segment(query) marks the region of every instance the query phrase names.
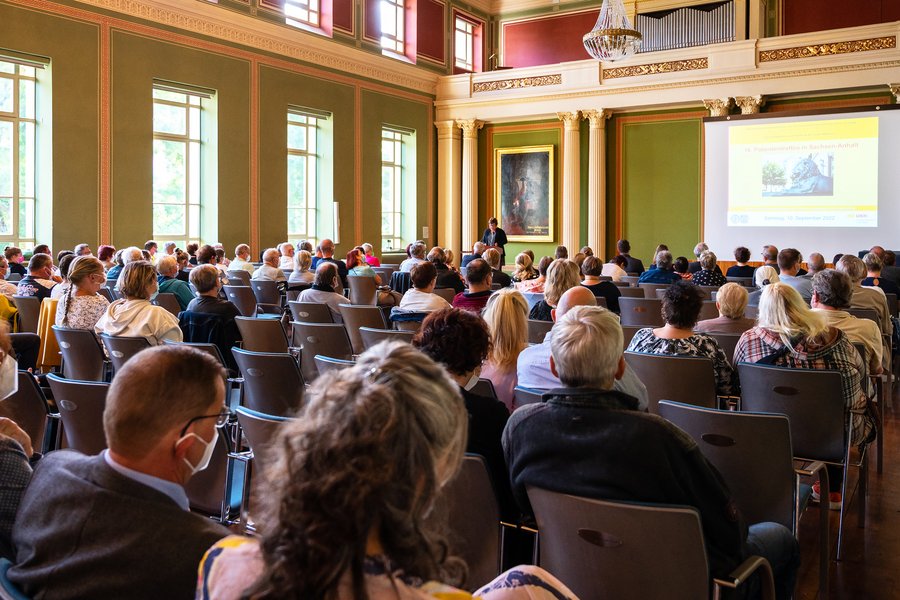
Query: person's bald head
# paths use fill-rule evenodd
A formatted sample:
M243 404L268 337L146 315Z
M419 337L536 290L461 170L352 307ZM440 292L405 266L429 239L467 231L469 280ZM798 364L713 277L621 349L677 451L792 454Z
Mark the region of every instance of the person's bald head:
M581 285L570 288L562 295L555 309L552 310L552 315L555 321L562 318L568 311L577 306L597 306L596 298L591 290Z
M870 250L870 253L876 254L879 258L883 259L884 257L885 251L883 247L876 245L877 246L873 246Z

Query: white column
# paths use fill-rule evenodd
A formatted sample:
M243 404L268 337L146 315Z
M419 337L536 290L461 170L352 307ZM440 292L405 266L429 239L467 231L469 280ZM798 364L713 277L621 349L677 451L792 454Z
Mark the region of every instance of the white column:
M606 252L606 161L605 155L606 137L606 122L611 116L609 111L603 109L581 111L583 117L589 121L590 127L589 135L588 214L588 244L597 256L604 257Z
M462 167L461 210L462 231L461 240L461 251L471 251L473 245L477 238L477 197L477 173L478 169L477 154L477 131L484 126L484 122L476 119L456 120L457 125L462 131Z
M461 245L461 234L462 226L461 215L460 160L460 135L454 120L435 122L438 135L437 162L438 188L438 221L437 244L453 250L457 266L463 249Z
M558 118L564 122L563 160L562 201L562 218L561 243L567 247L572 257L580 250L580 179L579 175L580 157L579 147L580 143L579 131L580 127L580 111L573 112L557 113Z

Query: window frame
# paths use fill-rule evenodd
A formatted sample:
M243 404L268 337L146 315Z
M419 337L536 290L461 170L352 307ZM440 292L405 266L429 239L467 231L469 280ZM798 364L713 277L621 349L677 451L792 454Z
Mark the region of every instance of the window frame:
M453 74L483 72L484 36L485 21L455 8L451 12L453 23L451 69ZM457 44L458 21L468 24L471 28L471 33L468 40L470 44L471 60L469 66L462 66L458 65Z
M293 107L288 109L286 120L287 139L286 144L286 193L287 239L307 239L314 243L318 238L318 222L322 171L323 121L328 120L328 115ZM291 156L305 157L305 175L304 206L292 206L290 185L291 175ZM291 148L290 141L290 129L293 125L305 128L305 149ZM306 231L291 231L291 210L300 210L305 212ZM310 140L312 138L314 149L310 152ZM314 159L310 165L310 158ZM305 120L306 124L299 121Z
M379 0L379 15L380 31L379 44L383 51L400 56L405 56L407 44L407 39L406 13L407 9L405 0ZM385 33L385 13L390 7L393 14L394 33Z
M384 182L385 169L391 169L391 175L393 196L390 200L390 210L385 210L386 204L386 199L382 188L380 211L381 221L381 252L396 252L403 248L404 219L406 215L405 205L408 195L406 180L408 145L405 139L405 132L386 126L382 126L381 133L381 167L382 187ZM392 153L393 159L385 160L385 143L393 145ZM389 215L390 230L386 231L384 225L385 215ZM391 242L388 246L384 245L387 241Z
M0 123L9 123L11 132L11 164L10 168L11 182L10 195L1 197L9 200L12 219L9 236L0 234L0 244L7 246L15 246L25 249L32 248L36 244L38 224L38 193L39 189L38 166L39 121L38 116L38 72L45 66L40 63L22 60L0 55L0 62L13 68L11 74L5 70L0 73L0 79L11 81L12 111L0 111ZM25 144L24 151L31 154L30 195L23 195L22 162L24 158L21 147L23 129L31 142ZM22 108L22 85L24 81L31 89L31 95L26 97L31 104L30 108ZM30 215L25 215L25 222L30 222L30 232L22 230L23 209L28 212L26 201L30 204ZM27 133L30 124L30 135Z

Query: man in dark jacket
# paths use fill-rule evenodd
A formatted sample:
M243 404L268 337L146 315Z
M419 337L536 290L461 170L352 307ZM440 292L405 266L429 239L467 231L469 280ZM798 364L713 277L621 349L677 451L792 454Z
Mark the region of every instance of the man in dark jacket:
M224 404L224 371L213 358L186 346L163 346L148 349L118 372L108 392L103 418L108 450L92 457L66 449L49 454L39 462L18 511L12 537L18 555L7 576L29 597L46 599L91 598L193 598L198 565L206 550L229 532L208 518L189 512L189 501L184 486L192 476L208 466L220 427L228 416Z
M502 439L515 499L524 512L531 514L526 485L589 498L693 506L699 511L712 576L725 577L750 554L760 554L772 563L779 598L790 598L799 564L799 545L789 529L773 523L762 523L746 528L722 478L687 434L659 416L639 412L637 399L612 389L614 380L624 374L623 335L616 316L601 307L578 306L557 321L551 343L551 369L565 387L553 390L548 401L521 407L509 419Z

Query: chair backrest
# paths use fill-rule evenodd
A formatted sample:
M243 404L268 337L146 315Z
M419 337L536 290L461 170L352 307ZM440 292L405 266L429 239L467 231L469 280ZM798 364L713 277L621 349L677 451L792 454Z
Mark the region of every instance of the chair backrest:
M256 298L257 303L267 304L281 306L281 298L278 286L278 282L265 280L250 280L250 286Z
M716 408L717 402L715 373L711 359L705 357L679 356L629 352L625 352L625 359L627 363L647 388L649 413L657 414L657 405L659 401L665 399L697 406Z
M230 445L229 438L225 431L220 430L210 461L206 469L195 474L184 487L192 510L222 520L227 518L239 502L239 497L232 496L232 479L229 475L229 459Z
M639 287L619 287L619 290L621 298L646 298L645 290Z
M716 468L725 480L747 523L777 522L793 530L794 506L794 472L789 420L783 415L715 410L662 400L658 405L659 414L689 434L699 446L703 454Z
M8 281L12 283L19 282L22 278L21 274L17 273L8 272L6 279Z
M727 282L733 282L745 287L753 287L753 277L726 277Z
M656 298L630 298L623 295L619 300L621 325L649 327L647 326L659 327L664 325L664 320L661 313L662 305L661 301Z
M715 301L709 300L704 300L702 303L700 312L697 320L705 320L717 318L719 316L719 312L717 307Z
M135 337L113 336L103 333L99 336L107 351L108 355L113 366L114 372L118 372L127 361L136 354L145 349L151 347L150 343L143 337Z
M162 341L164 345L181 346L188 346L206 354L207 354L223 367L228 368L226 361L220 349L216 344L201 342L180 342L167 339Z
M451 303L456 295L457 291L453 288L435 288L433 293L441 297L449 303Z
M402 331L416 333L421 329L422 324L422 320L411 320L409 321L393 321L393 325L397 330Z
M250 286L251 279L251 275L248 271L241 269L226 271L226 276L229 281L233 281L237 285Z
M288 353L288 341L280 319L241 317L234 318L241 335L243 348L255 352Z
M881 326L881 322L877 311L870 308L848 308L846 311L857 318L870 320Z
M314 323L325 323L329 324L334 323L333 317L330 308L325 304L310 302L291 301L288 303L294 321Z
M304 392L304 378L294 358L289 353L276 353L256 352L235 348L233 354L244 379L244 405L251 409L273 415L286 416L291 415L301 406Z
M105 357L99 341L93 331L89 330L52 326L55 335L63 358L63 372L66 378L87 381L104 381L106 372Z
M251 498L258 497L258 493L264 493L265 474L270 465L274 462L275 456L272 447L280 428L291 418L267 414L244 407L238 407L236 411L238 422L253 453L253 477L250 483L251 491Z
M19 319L19 331L24 332L37 333L40 313L40 300L36 297L14 295L12 298L17 308Z
M758 319L758 306L752 306L748 305L744 311L744 317L752 319Z
M358 276L348 276L348 282L350 293L350 300L352 305L366 305L375 306L377 301L377 288L374 277Z
M741 409L745 411L784 414L789 418L794 457L838 463L843 462L846 439L845 410L842 395L841 374L837 371L799 369L744 363L739 363L737 367L742 389Z
M896 317L898 316L898 298L897 294L889 293L885 294L889 309L890 315Z
M486 378L479 378L474 387L469 391L478 396L493 399L498 399L495 389L491 380Z
M629 281L623 281L619 280L621 281L612 281L612 283L616 286L620 288L627 288L631 287L631 285Z
M729 363L732 364L735 350L737 344L740 339L742 334L736 333L707 333L717 341L719 346L723 351Z
M330 371L337 371L354 366L356 362L352 360L345 360L317 355L314 358L316 367L320 375Z
M103 286L98 291L99 294L107 299L110 303L116 300L118 298L113 291L109 287Z
M547 321L528 319L528 342L532 344L539 344L543 342L545 335L551 330L554 323L551 321Z
M644 294L646 298L652 298L659 297L659 292L661 291L664 293L672 284L645 283L639 283L637 287L644 289Z
M232 347L236 346L241 339L241 334L234 319L226 316L190 311L183 311L179 316L179 326L182 332L184 342L199 347L209 345L215 345L227 368L236 371L237 367L231 352Z
M460 471L454 479L444 487L436 503L436 514L447 514L449 544L454 554L464 559L468 567L467 588L472 591L496 577L500 571L500 515L497 497L486 463L480 455L467 454L463 459Z
M607 298L604 296L595 296L596 305L603 308L608 308Z
M301 369L305 380L311 382L319 375L313 358L318 355L347 360L352 359L353 352L349 338L342 324L325 324L296 322L292 323L292 346L301 348Z
M623 351L628 348L632 339L639 330L643 328L639 326L632 326L622 325L623 337Z
M535 403L539 403L543 401L543 395L547 392L544 390L540 390L516 386L514 389L514 400L517 407L527 404Z
M68 446L87 455L97 454L107 447L103 424L103 413L110 384L101 382L89 382L64 379L55 374L49 374L47 378L62 420Z
M639 279L639 275L629 275L621 277L621 281L626 282L631 286L636 287L638 284Z
M375 272L381 277L382 283L386 285L390 282L392 274L396 269L392 267L386 267L382 265L381 267L372 267Z
M717 292L720 286L708 286L702 285L698 286L701 290L703 292L704 300L708 300L712 297L713 293Z
M397 271L391 274L390 288L393 290L403 294L411 287L411 278L410 273Z
M45 451L52 448L47 435L48 416L51 412L46 398L44 394L31 373L20 369L17 374L17 391L0 402L0 416L8 418L16 422L30 437L33 448L37 451Z
M709 576L702 529L696 508L688 507L621 503L590 499L529 487L528 494L538 524L540 544L540 565L562 581L580 598L640 598L644 600L693 600L709 597Z
M412 331L389 330L360 327L359 332L363 342L364 349L367 350L383 341L404 341L410 344L416 333Z
M159 293L154 300L155 304L163 308L172 314L177 317L182 309L174 293Z
M376 305L352 305L340 305L339 308L343 323L349 337L354 354L361 354L365 349L364 342L359 331L361 327L377 329L385 329L389 326L385 321L383 312ZM361 277L352 277L351 280L358 279ZM351 296L353 295L351 286Z
M242 316L249 317L255 316L257 311L257 301L255 296L251 287L247 286L238 286L226 285L223 289L228 300L235 304Z
M537 304L544 299L544 294L535 292L524 292L523 295L528 303L529 311Z

